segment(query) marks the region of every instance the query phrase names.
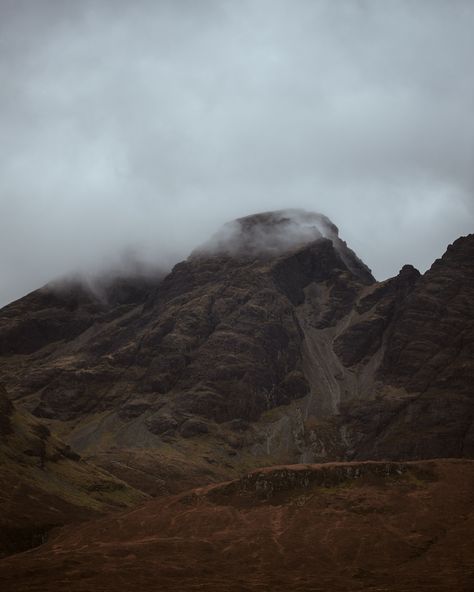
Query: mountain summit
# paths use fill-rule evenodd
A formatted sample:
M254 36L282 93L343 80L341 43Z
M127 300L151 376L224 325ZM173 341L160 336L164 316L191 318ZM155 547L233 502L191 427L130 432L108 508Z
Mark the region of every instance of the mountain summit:
M259 213L234 220L226 224L206 243L194 251L191 257L203 257L226 255L241 258L268 258L277 257L323 239L330 240L339 255L347 266L367 282L375 281L369 269L339 237L339 231L336 225L327 217L321 214L298 209L290 209Z
M327 217L319 214L296 209L258 213L234 220L226 224L204 245L196 252L204 254L228 254L238 256L275 256L296 247L300 247L306 244L322 238L337 239L338 235L338 229Z

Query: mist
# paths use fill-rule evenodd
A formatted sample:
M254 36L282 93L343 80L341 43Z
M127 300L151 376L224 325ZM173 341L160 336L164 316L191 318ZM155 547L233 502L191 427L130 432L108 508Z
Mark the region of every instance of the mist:
M0 127L2 134L0 166L0 306L66 273L101 274L101 270L124 269L138 265L152 269L166 269L182 259L230 220L261 211L296 208L324 213L339 227L340 235L380 280L393 275L407 262L425 271L451 241L474 230L474 77L470 74L474 52L474 3L469 1L401 0L396 2L291 0L137 0L133 3L117 0L0 0Z

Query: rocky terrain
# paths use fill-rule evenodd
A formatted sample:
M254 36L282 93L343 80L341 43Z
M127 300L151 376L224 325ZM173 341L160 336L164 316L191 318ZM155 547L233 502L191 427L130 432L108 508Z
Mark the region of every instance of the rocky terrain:
M474 533L474 462L466 460L449 461L344 463L277 467L256 471L237 480L151 501L140 508L59 531L44 545L32 551L5 559L0 565L0 587L6 591L117 591L138 587L142 590L204 590L226 592L266 590L380 592L446 591L467 592L472 590L474 582L474 558L472 544Z
M474 458L474 234L456 240L425 274L406 264L396 277L380 282L339 236L338 228L323 215L291 210L258 214L231 222L167 274L103 279L92 287L76 279L47 285L0 310L0 378L9 395L0 397L0 432L7 461L0 469L11 480L16 466L24 466L28 483L43 490L57 481L58 466L86 470L92 481L110 480L122 487L120 503L135 503L141 495L163 496L154 508L175 508L200 498L204 507L222 502L213 497L237 486L242 475L255 468L300 463L352 462L361 467L360 461L407 461L442 458ZM399 494L414 503L407 512L421 512L421 500L437 493L409 462L401 465L404 478L378 477L366 514L379 512L379 504L388 504L393 536L403 508L389 505ZM425 465L443 485L443 500L465 487L458 473L473 471L468 460ZM327 493L324 503L336 504L325 518L348 520L355 532L363 526L350 513L352 485L340 496L339 485L333 501ZM88 495L77 505L101 512L118 500L101 498L104 508L97 507L97 491L81 472L71 480ZM340 578L340 589L356 590L358 568L364 585L378 585L365 561L354 558L355 572ZM28 526L66 524L68 509L61 519L38 518L46 505L41 496L31 506ZM208 565L201 574L215 589L258 590L259 577L238 587L218 588ZM207 488L203 497L169 497L197 487L230 480L234 485ZM0 514L15 523L23 524L8 499ZM70 536L64 533L68 566L87 559L87 553L69 558ZM168 545L191 559L193 551L168 536ZM236 555L255 552L235 547L230 569L241 570ZM289 584L282 575L264 582L273 589ZM298 505L285 499L283 514L287 520ZM24 589L44 589L27 576ZM409 527L398 535L411 547ZM315 519L322 498L311 498ZM244 517L232 509L237 531ZM292 582L293 589L305 589L309 581ZM261 540L274 550L269 530ZM12 444L12 433L22 433L21 444ZM264 499L266 511L273 512L276 504ZM95 571L90 577L97 587L102 581ZM53 565L66 574L61 557ZM330 544L337 547L339 534L332 534ZM203 545L212 555L215 542ZM449 481L454 474L453 491L448 495ZM387 570L386 575L396 566L387 559ZM340 541L352 540L345 530ZM331 530L330 521L317 527ZM45 561L40 551L33 561ZM169 558L171 575L177 568ZM70 483L70 473L59 478ZM161 553L166 543L156 542ZM21 489L17 499L27 499Z

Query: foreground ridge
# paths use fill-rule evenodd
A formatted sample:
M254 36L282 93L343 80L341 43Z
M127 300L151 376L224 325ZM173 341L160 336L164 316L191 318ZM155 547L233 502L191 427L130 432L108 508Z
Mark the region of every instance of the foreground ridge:
M139 583L141 590L194 590L200 587L212 591L263 590L375 590L391 592L419 590L469 590L474 577L473 536L474 460L433 460L433 461L338 463L273 467L254 471L240 479L152 501L137 509L60 531L45 545L28 553L5 559L0 565L0 581L3 590L85 590L125 590Z

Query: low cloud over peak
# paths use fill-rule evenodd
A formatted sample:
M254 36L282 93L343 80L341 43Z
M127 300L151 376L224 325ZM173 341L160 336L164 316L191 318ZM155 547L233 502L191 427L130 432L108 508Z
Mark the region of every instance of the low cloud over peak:
M322 238L335 238L338 234L338 228L324 215L299 209L291 209L259 213L240 218L227 223L205 243L193 252L194 256L213 254L241 255L246 256L273 256Z

